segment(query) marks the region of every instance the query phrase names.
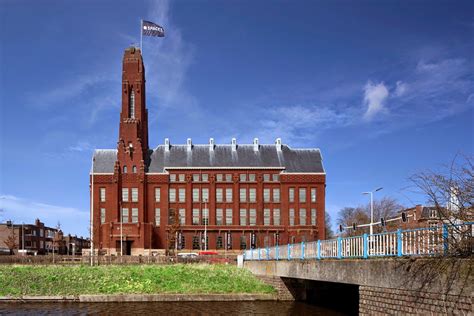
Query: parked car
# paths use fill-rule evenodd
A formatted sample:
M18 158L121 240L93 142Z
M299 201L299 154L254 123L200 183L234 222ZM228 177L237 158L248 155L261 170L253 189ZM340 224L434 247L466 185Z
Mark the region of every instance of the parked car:
M197 258L198 256L198 254L196 253L178 253L178 257L181 258Z

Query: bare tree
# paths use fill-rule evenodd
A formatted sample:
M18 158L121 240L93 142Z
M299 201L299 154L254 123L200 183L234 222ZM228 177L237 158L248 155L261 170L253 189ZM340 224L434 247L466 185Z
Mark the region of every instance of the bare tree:
M359 206L355 208L353 207L345 207L339 211L338 215L337 224L344 227L351 226L355 223L356 225L359 224L369 223L370 219L364 207ZM362 234L360 230L357 230L347 229L349 230L344 230L343 235L346 236L354 236ZM366 232L363 229L362 232Z
M169 209L169 223L170 227L168 237L168 253L169 255L173 255L177 254L178 234L180 230L180 219L179 212L174 209L170 208L172 209Z
M329 213L326 213L325 216L325 239L330 239L334 238L334 232L332 228L331 219L331 217Z
M10 235L8 236L4 242L10 251L10 255L13 255L14 253L14 249L17 249L18 247L16 236L13 224L12 223L12 227Z
M453 255L472 255L474 247L472 225L461 225L461 223L470 222L474 220L474 156L457 155L449 165L443 167L439 170L428 170L413 174L409 179L416 191L423 194L427 199L427 203L436 209L439 218L443 223L447 224L448 230L448 236L443 238L449 242L448 250Z
M357 225L370 223L370 203L356 207L346 207L340 210L338 214L337 224L346 227L356 224ZM384 197L379 200L374 200L374 222L378 222L382 218L387 219L396 217L399 211L403 209L403 207L396 199L389 197ZM353 229L348 229L344 231L344 236L354 236L369 232L369 227L365 227L361 228L357 228L355 232ZM385 230L394 230L397 224L391 221L386 228L379 225L374 225L374 233L379 233Z

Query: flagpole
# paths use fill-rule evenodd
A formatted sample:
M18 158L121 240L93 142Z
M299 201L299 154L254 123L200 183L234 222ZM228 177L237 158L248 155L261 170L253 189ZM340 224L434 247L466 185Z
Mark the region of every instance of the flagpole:
M143 56L142 46L143 30L143 19L141 19L140 28L140 47L141 53Z

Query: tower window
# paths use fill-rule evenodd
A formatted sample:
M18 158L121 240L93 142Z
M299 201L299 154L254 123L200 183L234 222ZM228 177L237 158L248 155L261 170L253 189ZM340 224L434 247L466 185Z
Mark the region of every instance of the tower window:
M124 166L123 168L123 172L124 174L127 173L127 166Z
M132 170L133 173L137 173L137 168L138 167L134 166L133 165Z
M130 107L130 111L129 116L131 118L135 118L135 95L133 90L131 90L129 103Z

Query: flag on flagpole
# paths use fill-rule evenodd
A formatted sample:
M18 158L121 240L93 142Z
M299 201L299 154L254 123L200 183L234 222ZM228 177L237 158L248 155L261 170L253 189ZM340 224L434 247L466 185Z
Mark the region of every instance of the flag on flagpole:
M164 37L164 28L152 22L143 20L142 23L142 35L149 36Z

